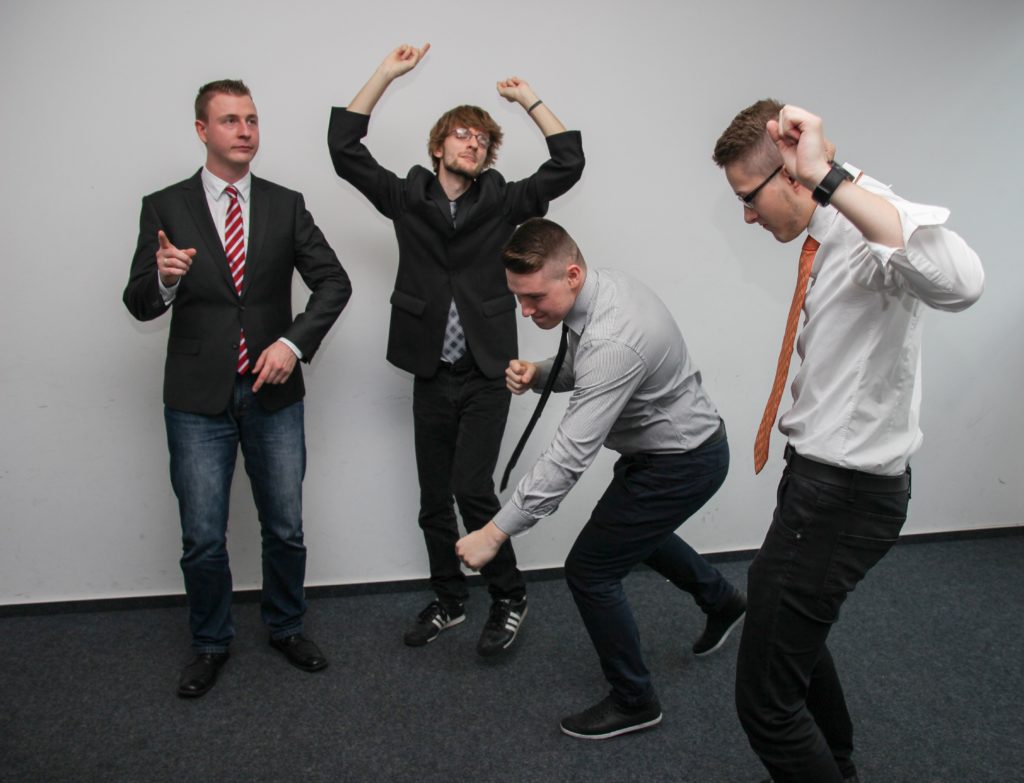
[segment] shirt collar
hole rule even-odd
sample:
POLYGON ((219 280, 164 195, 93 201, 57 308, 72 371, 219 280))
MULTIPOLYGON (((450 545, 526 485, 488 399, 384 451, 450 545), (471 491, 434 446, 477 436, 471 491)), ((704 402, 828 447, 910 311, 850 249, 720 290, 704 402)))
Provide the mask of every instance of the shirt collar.
POLYGON ((580 337, 589 319, 590 311, 596 299, 599 286, 598 273, 596 269, 588 269, 582 286, 573 305, 564 320, 569 329, 580 337))
POLYGON ((216 201, 224 194, 224 190, 229 184, 233 184, 239 194, 239 197, 242 202, 248 202, 251 190, 252 178, 251 172, 247 172, 242 178, 234 183, 229 183, 221 179, 212 173, 204 166, 201 171, 201 177, 204 189, 209 196, 216 201))

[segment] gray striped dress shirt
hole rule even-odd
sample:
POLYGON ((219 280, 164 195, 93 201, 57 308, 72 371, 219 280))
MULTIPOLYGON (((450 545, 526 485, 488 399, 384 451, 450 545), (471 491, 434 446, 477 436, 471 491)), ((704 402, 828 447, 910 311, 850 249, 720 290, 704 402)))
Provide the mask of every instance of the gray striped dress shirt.
MULTIPOLYGON (((682 453, 694 449, 715 433, 722 420, 701 384, 701 376, 690 357, 679 329, 667 307, 651 290, 637 280, 619 271, 590 269, 565 322, 569 329, 567 354, 553 391, 571 391, 570 402, 553 440, 531 470, 520 481, 512 497, 493 519, 501 530, 512 536, 531 527, 539 518, 552 514, 604 445, 624 455, 643 453, 682 453)), ((535 390, 542 387, 553 360, 539 362, 535 390)))

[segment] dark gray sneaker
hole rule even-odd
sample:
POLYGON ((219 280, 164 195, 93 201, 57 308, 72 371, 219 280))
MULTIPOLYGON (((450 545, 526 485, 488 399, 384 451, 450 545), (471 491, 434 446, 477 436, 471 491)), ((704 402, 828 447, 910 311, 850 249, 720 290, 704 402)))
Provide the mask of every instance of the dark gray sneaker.
POLYGON ((438 599, 430 603, 418 616, 416 622, 404 635, 404 643, 409 646, 423 646, 437 638, 441 631, 459 624, 465 620, 465 613, 462 604, 445 606, 438 599))
POLYGON ((490 657, 498 654, 508 649, 514 642, 527 612, 527 600, 525 596, 517 602, 510 599, 497 599, 492 602, 489 617, 482 631, 477 647, 478 654, 484 657, 490 657))
POLYGON ((609 738, 655 726, 663 719, 660 704, 656 698, 650 703, 641 707, 627 709, 619 706, 610 695, 599 703, 581 712, 562 719, 560 726, 562 731, 567 735, 579 738, 597 740, 609 738))
POLYGON ((715 652, 724 644, 732 630, 742 621, 746 611, 746 600, 743 593, 736 590, 720 610, 707 615, 706 625, 702 634, 693 645, 692 650, 695 656, 703 656, 715 652))

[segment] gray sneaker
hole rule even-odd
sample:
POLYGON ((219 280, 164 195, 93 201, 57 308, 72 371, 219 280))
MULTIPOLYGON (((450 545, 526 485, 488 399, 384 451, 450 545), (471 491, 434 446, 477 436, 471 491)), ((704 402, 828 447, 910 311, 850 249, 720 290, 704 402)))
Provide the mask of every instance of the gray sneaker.
POLYGON ((418 616, 414 624, 404 635, 404 643, 409 646, 423 646, 437 638, 441 631, 462 623, 465 619, 465 613, 462 604, 449 605, 445 606, 439 599, 430 603, 418 616))

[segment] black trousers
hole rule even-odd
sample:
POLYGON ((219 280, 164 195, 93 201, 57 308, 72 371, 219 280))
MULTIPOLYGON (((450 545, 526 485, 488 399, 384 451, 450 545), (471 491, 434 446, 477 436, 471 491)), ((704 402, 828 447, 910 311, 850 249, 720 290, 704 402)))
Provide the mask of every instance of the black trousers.
POLYGON ((650 674, 642 656, 639 629, 621 582, 636 564, 644 562, 681 590, 690 594, 705 613, 719 608, 735 591, 722 574, 674 532, 709 501, 725 480, 729 464, 729 450, 723 424, 718 434, 693 451, 679 454, 638 454, 621 457, 615 465, 613 478, 572 547, 565 565, 566 579, 616 701, 627 708, 649 704, 656 698, 650 674))
MULTIPOLYGON (((416 457, 420 492, 419 524, 423 532, 429 559, 431 587, 443 603, 463 602, 468 596, 465 578, 455 551, 455 544, 460 536, 455 513, 455 502, 467 533, 475 531, 492 519, 501 507, 495 492, 493 477, 510 404, 510 395, 503 378, 491 379, 483 376, 468 356, 454 365, 442 364, 434 378, 415 378, 413 403, 416 457)), ((492 561, 481 570, 493 598, 521 599, 525 594, 525 582, 518 568, 511 542, 506 542, 492 561)))
POLYGON ((774 517, 764 543, 748 570, 748 607, 737 662, 736 701, 739 717, 751 744, 776 783, 839 783, 857 772, 852 761, 853 729, 839 678, 825 640, 847 596, 896 541, 906 518, 910 492, 910 475, 881 477, 807 461, 787 448, 787 466, 780 481, 774 517))

